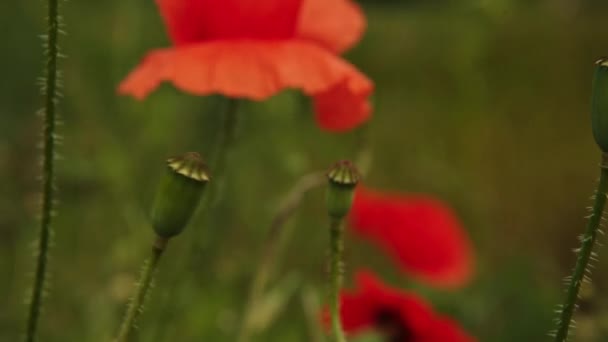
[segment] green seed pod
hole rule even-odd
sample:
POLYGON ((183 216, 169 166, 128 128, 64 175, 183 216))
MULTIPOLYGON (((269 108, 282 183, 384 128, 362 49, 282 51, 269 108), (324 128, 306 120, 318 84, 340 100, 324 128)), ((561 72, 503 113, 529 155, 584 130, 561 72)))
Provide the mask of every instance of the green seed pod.
POLYGON ((187 224, 198 204, 206 184, 210 179, 207 168, 201 157, 198 153, 190 152, 180 156, 167 159, 167 171, 160 183, 155 199, 151 216, 152 220, 152 226, 159 237, 169 238, 175 236, 181 233, 187 224))
POLYGON ((327 192, 327 207, 329 216, 336 219, 342 219, 349 211, 352 205, 354 190, 360 178, 358 171, 350 161, 345 160, 337 163, 329 170, 327 174, 329 185, 327 192))
POLYGON ((593 80, 592 93, 592 113, 591 118, 593 135, 597 144, 604 153, 608 153, 608 58, 601 58, 596 63, 596 67, 593 80))

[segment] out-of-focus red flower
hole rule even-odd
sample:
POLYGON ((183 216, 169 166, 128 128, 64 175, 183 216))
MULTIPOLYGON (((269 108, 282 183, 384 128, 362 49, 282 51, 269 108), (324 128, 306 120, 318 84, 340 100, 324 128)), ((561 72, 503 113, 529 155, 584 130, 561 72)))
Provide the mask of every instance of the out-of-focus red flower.
POLYGON ((363 271, 357 275, 357 289, 352 291, 341 291, 341 317, 343 328, 347 334, 353 335, 373 328, 385 336, 387 342, 472 342, 476 340, 465 332, 456 322, 433 311, 431 307, 422 299, 414 294, 389 287, 384 284, 371 273, 363 271))
POLYGON ((454 213, 447 205, 436 199, 427 196, 384 193, 359 186, 356 191, 352 208, 349 217, 351 225, 355 232, 382 247, 399 265, 401 269, 424 281, 439 287, 455 287, 463 285, 470 279, 473 273, 473 253, 470 241, 454 213))
POLYGON ((296 88, 313 97, 317 122, 322 128, 332 131, 343 131, 355 127, 368 119, 371 112, 368 97, 374 88, 372 82, 352 65, 337 56, 359 40, 365 28, 365 19, 359 7, 349 0, 156 0, 174 46, 149 52, 140 64, 119 86, 119 92, 143 99, 163 81, 170 81, 181 90, 198 95, 217 93, 232 97, 259 100, 267 98, 286 88, 296 88))

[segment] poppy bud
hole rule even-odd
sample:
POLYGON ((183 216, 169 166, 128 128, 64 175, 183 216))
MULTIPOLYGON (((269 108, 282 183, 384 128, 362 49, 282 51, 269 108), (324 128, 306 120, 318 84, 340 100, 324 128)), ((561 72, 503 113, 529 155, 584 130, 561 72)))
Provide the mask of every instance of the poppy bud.
POLYGON ((354 190, 360 178, 358 172, 354 166, 350 161, 345 160, 337 163, 328 171, 327 176, 329 181, 329 185, 327 193, 327 205, 328 213, 332 218, 341 219, 348 213, 352 205, 354 190))
POLYGON ((190 152, 180 156, 167 159, 167 170, 158 188, 152 211, 152 226, 159 237, 169 238, 175 236, 182 232, 197 206, 206 184, 210 179, 207 168, 200 155, 194 152, 190 152))
POLYGON ((608 58, 601 58, 596 63, 596 67, 593 80, 592 93, 592 113, 591 118, 593 135, 596 142, 603 152, 608 153, 608 58))

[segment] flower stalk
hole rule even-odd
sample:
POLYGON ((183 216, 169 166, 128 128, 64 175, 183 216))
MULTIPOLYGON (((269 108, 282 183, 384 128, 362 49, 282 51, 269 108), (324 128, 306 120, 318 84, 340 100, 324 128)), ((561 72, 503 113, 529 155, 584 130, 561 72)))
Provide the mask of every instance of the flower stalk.
POLYGON ((343 244, 343 227, 342 220, 337 218, 332 218, 330 225, 330 284, 329 305, 333 338, 334 342, 345 342, 346 340, 341 323, 340 314, 340 304, 339 293, 342 286, 343 268, 342 256, 344 247, 343 244))
POLYGON ((42 196, 39 238, 37 248, 37 260, 33 286, 30 300, 26 326, 25 341, 32 342, 36 340, 39 319, 45 288, 48 260, 49 247, 51 236, 54 197, 55 193, 54 182, 54 165, 56 141, 56 113, 58 78, 57 63, 59 56, 58 39, 60 22, 59 21, 59 0, 48 0, 47 25, 47 32, 45 48, 47 59, 45 69, 45 81, 43 85, 43 92, 45 99, 44 107, 42 112, 44 117, 43 140, 42 185, 42 196))
POLYGON ((346 342, 341 322, 340 311, 340 299, 339 295, 342 284, 343 266, 343 221, 350 210, 353 200, 354 190, 359 180, 360 175, 350 161, 340 161, 333 166, 327 174, 329 186, 327 192, 327 209, 330 220, 330 252, 329 263, 330 273, 329 306, 331 321, 333 342, 346 342))
POLYGON ((589 263, 594 257, 593 251, 598 232, 600 227, 608 189, 608 59, 600 58, 595 64, 595 69, 593 77, 591 103, 591 127, 595 142, 602 152, 602 159, 600 165, 600 178, 594 196, 594 202, 586 230, 581 237, 581 246, 578 250, 577 260, 572 275, 568 280, 568 287, 565 302, 561 308, 557 330, 554 336, 556 342, 563 342, 567 340, 580 289, 582 282, 591 282, 590 273, 588 267, 589 263))
POLYGON ((169 240, 168 238, 158 237, 157 238, 152 248, 152 252, 149 260, 145 263, 140 277, 135 295, 130 303, 126 316, 121 325, 119 333, 116 342, 124 342, 128 341, 133 331, 136 322, 143 309, 143 305, 152 283, 154 274, 156 270, 161 257, 166 247, 169 240))
POLYGON ((594 203, 587 227, 581 238, 581 246, 578 250, 578 254, 577 259, 573 273, 570 279, 565 300, 559 317, 557 330, 555 337, 555 342, 563 342, 567 340, 572 319, 582 282, 590 282, 590 277, 588 267, 589 263, 592 258, 598 231, 600 230, 600 225, 608 191, 608 155, 603 153, 600 168, 600 177, 594 197, 594 203))
MULTIPOLYGON (((213 167, 215 175, 223 175, 226 161, 226 156, 234 142, 238 123, 238 113, 239 103, 243 102, 235 98, 230 98, 226 97, 223 102, 222 117, 222 126, 218 133, 212 154, 209 160, 209 164, 213 167)), ((213 196, 206 196, 209 198, 213 196)))

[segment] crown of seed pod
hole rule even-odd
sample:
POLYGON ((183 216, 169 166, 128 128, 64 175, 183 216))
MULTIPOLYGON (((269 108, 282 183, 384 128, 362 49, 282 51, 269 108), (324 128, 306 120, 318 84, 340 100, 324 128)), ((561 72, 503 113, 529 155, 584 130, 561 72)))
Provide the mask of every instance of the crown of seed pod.
POLYGON ((597 144, 604 153, 608 153, 608 58, 603 57, 597 61, 593 79, 592 94, 592 102, 591 119, 593 136, 597 144))
POLYGON ((199 154, 194 152, 189 152, 179 156, 167 159, 167 170, 160 183, 155 199, 152 211, 152 226, 159 237, 169 238, 175 236, 182 232, 190 219, 198 204, 206 185, 210 179, 209 173, 206 165, 199 154))
POLYGON ((352 205, 354 190, 360 179, 359 173, 352 163, 347 160, 342 160, 333 165, 327 173, 328 182, 329 184, 327 192, 327 205, 328 213, 331 217, 339 219, 343 218, 349 211, 352 205))

